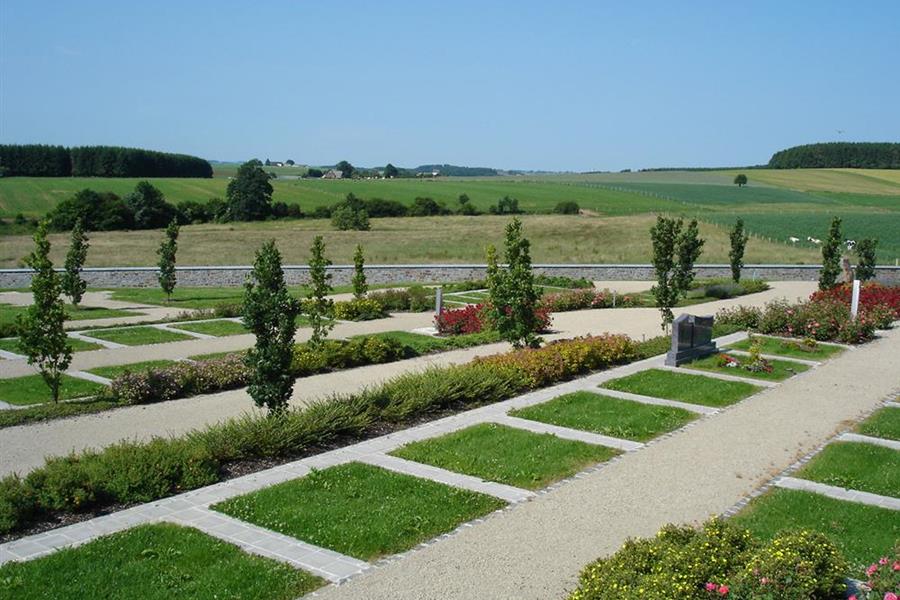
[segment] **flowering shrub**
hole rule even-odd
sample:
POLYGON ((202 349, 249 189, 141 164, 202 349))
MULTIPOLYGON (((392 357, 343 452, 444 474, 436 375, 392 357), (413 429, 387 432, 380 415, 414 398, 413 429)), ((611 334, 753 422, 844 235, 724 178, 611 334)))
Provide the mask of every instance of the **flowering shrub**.
MULTIPOLYGON (((895 319, 900 319, 900 286, 887 286, 874 282, 863 283, 860 290, 859 307, 861 311, 867 311, 875 307, 882 307, 891 311, 895 319)), ((849 307, 852 299, 852 285, 848 283, 823 291, 817 291, 811 295, 810 300, 814 302, 822 300, 837 300, 849 307)))
POLYGON ((458 309, 445 310, 435 317, 435 325, 440 335, 456 335, 481 332, 484 328, 484 304, 478 304, 476 305, 468 305, 462 308, 458 309))
POLYGON ((897 600, 900 595, 900 543, 895 550, 893 558, 886 556, 882 557, 877 561, 866 568, 865 573, 867 579, 863 585, 863 589, 860 594, 851 596, 849 600, 897 600))
POLYGON ((150 369, 138 372, 126 372, 113 380, 108 393, 115 399, 124 404, 143 404, 163 401, 197 394, 210 393, 242 387, 249 381, 250 372, 244 363, 241 354, 231 354, 222 358, 194 363, 180 362, 167 367, 150 369))
POLYGON ((351 321, 356 321, 371 320, 385 317, 387 314, 379 301, 373 298, 359 298, 351 300, 335 302, 332 308, 332 315, 335 319, 351 321))
POLYGON ((326 340, 320 349, 313 349, 304 343, 295 346, 292 359, 291 370, 295 376, 300 377, 328 371, 396 361, 407 357, 405 348, 398 340, 371 336, 366 336, 345 340, 326 340))
MULTIPOLYGON (((613 308, 613 293, 608 290, 598 291, 591 289, 578 289, 543 295, 540 301, 540 305, 547 308, 552 312, 561 312, 595 308, 613 308)), ((615 307, 626 307, 639 306, 640 302, 635 296, 627 295, 615 296, 615 307)))
POLYGON ((744 330, 758 328, 763 314, 762 310, 758 307, 750 306, 738 306, 731 308, 723 308, 715 315, 715 324, 732 325, 744 330))
POLYGON ((541 348, 527 348, 499 355, 476 359, 476 363, 513 368, 519 372, 526 387, 532 389, 570 378, 576 375, 637 358, 637 345, 625 335, 602 334, 551 343, 541 348))
POLYGON ((366 297, 378 301, 386 311, 398 311, 421 312, 427 311, 432 309, 434 305, 434 296, 433 292, 419 285, 415 285, 405 289, 390 289, 377 292, 370 292, 366 297))

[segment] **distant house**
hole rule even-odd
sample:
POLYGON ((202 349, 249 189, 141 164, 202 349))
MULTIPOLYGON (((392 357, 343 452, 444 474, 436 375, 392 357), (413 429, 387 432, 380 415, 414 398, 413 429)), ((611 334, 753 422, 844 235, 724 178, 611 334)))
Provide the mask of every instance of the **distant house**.
POLYGON ((343 178, 343 172, 335 169, 330 169, 322 175, 322 179, 339 179, 343 178))

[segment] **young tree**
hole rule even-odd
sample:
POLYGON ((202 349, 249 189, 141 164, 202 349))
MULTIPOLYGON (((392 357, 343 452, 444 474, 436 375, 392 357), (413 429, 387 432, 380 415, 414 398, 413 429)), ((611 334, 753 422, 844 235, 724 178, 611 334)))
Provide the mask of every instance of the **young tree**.
POLYGON ((327 272, 327 267, 333 263, 324 256, 325 246, 322 236, 316 236, 311 247, 311 256, 309 264, 310 289, 304 306, 312 328, 312 334, 308 343, 313 347, 320 347, 326 338, 328 333, 334 326, 331 316, 333 301, 327 297, 333 290, 330 282, 332 275, 327 272))
POLYGON ((230 220, 242 221, 262 220, 271 214, 271 201, 273 190, 270 180, 270 175, 263 170, 260 160, 253 159, 241 165, 238 169, 234 177, 228 184, 226 192, 230 220))
POLYGON ((741 270, 744 264, 743 259, 746 247, 749 237, 744 228, 744 219, 738 218, 730 233, 730 247, 729 256, 733 281, 736 283, 740 282, 741 270))
POLYGON ((863 281, 874 279, 876 274, 875 270, 876 262, 876 251, 878 239, 866 238, 858 241, 855 247, 855 251, 858 257, 858 261, 856 269, 856 278, 863 281))
POLYGON ((530 242, 522 236, 522 228, 520 220, 516 218, 506 226, 505 243, 505 267, 500 267, 497 263, 496 249, 492 246, 487 247, 487 283, 489 291, 488 316, 502 337, 517 347, 535 347, 542 341, 535 335, 540 326, 540 322, 536 314, 538 295, 534 287, 530 253, 530 242))
POLYGON ((176 274, 175 270, 177 247, 177 240, 179 233, 179 228, 177 221, 173 220, 168 226, 165 231, 165 238, 161 244, 157 251, 159 257, 158 268, 159 266, 158 279, 161 288, 167 296, 169 302, 176 285, 176 274))
POLYGON ((47 223, 42 221, 34 235, 35 249, 25 261, 34 271, 31 282, 33 302, 17 320, 17 324, 20 334, 19 346, 27 357, 29 364, 37 366, 43 379, 50 389, 53 402, 58 402, 61 376, 70 364, 72 353, 64 327, 66 316, 64 305, 61 295, 61 283, 49 257, 50 243, 47 237, 47 223))
POLYGON ((352 279, 353 292, 355 299, 360 299, 364 298, 368 290, 368 286, 366 276, 364 270, 365 261, 363 251, 361 245, 357 245, 354 257, 354 275, 352 279))
POLYGON ((737 186, 742 187, 748 183, 748 179, 746 175, 744 174, 739 174, 735 176, 734 180, 734 184, 739 185, 737 186))
POLYGON ((701 253, 705 241, 699 238, 699 232, 696 220, 692 220, 686 229, 682 219, 677 220, 658 216, 657 221, 650 231, 653 248, 653 263, 657 278, 657 284, 651 289, 662 317, 662 328, 666 331, 674 319, 672 309, 689 288, 694 278, 694 264, 701 253))
POLYGON ((83 230, 81 219, 77 219, 71 234, 71 243, 65 261, 65 271, 61 280, 63 292, 70 298, 73 305, 77 306, 80 302, 88 284, 82 279, 81 275, 89 247, 89 239, 83 230))
POLYGON ((252 370, 248 390, 257 406, 266 408, 272 416, 283 412, 291 395, 294 379, 290 370, 296 329, 296 318, 300 311, 300 302, 290 295, 285 284, 281 256, 273 239, 263 245, 257 252, 250 279, 246 282, 242 310, 244 325, 256 335, 255 346, 247 352, 246 363, 252 370))
POLYGON ((841 250, 842 238, 841 227, 842 219, 838 217, 833 217, 828 236, 822 247, 822 267, 820 272, 819 285, 820 290, 827 290, 836 286, 841 272, 841 250))

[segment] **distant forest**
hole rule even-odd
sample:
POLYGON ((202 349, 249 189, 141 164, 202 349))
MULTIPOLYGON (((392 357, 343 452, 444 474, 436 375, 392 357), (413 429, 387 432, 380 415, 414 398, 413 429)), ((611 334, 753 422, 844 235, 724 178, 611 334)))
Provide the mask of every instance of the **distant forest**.
POLYGON ((445 164, 430 164, 428 165, 421 165, 412 170, 419 173, 429 173, 435 171, 439 171, 442 176, 495 176, 499 174, 496 169, 484 167, 468 167, 445 164))
POLYGON ((8 176, 59 177, 186 177, 209 178, 213 175, 212 165, 204 159, 189 155, 160 152, 142 149, 110 146, 94 146, 72 147, 33 144, 29 145, 0 145, 0 174, 8 176))
POLYGON ((861 168, 900 169, 900 143, 832 142, 797 146, 774 153, 768 164, 768 168, 779 169, 806 168, 861 168))

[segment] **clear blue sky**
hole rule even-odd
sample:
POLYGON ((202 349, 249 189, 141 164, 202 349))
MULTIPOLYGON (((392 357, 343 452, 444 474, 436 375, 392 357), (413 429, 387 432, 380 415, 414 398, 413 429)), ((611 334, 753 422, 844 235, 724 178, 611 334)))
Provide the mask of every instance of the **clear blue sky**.
POLYGON ((196 154, 210 159, 239 160, 254 157, 328 165, 344 158, 363 166, 441 163, 509 168, 571 170, 760 164, 774 151, 795 144, 835 140, 900 141, 900 3, 896 1, 648 2, 345 2, 62 1, 0 0, 0 141, 9 143, 116 144, 196 154))

